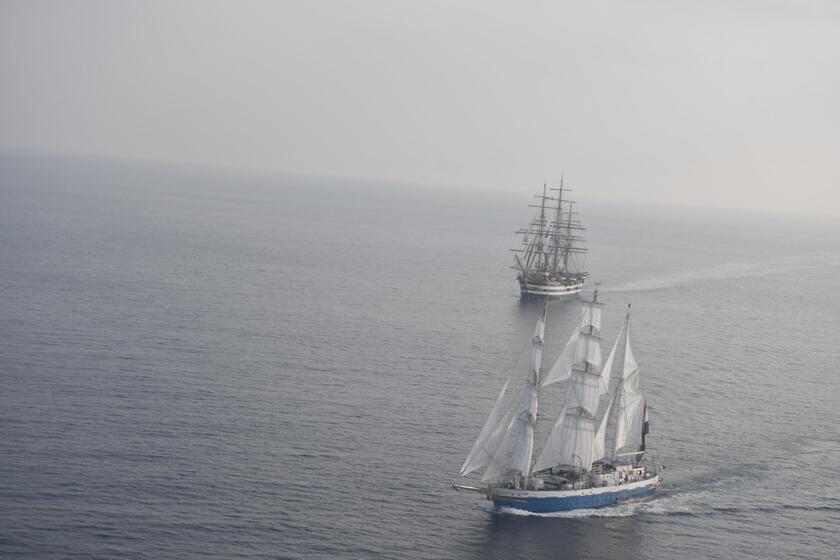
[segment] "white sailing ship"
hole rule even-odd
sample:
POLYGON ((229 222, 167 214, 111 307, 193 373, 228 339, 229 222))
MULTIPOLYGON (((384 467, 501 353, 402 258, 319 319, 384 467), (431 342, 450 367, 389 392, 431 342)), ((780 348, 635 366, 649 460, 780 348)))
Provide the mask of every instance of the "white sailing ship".
POLYGON ((625 322, 606 360, 602 361, 599 333, 601 329, 602 309, 596 290, 592 300, 583 304, 579 322, 550 371, 542 368, 547 304, 537 322, 533 337, 530 364, 526 384, 509 403, 505 398, 507 381, 459 473, 463 476, 482 470, 479 485, 453 484, 456 489, 481 492, 498 507, 509 507, 539 513, 609 506, 626 499, 652 494, 661 484, 661 475, 645 463, 645 436, 648 432, 647 406, 639 387, 640 370, 631 347, 629 305, 625 322), (549 386, 564 381, 567 387, 564 405, 543 448, 535 459, 534 446, 535 426, 544 419, 538 413, 540 392, 549 386))

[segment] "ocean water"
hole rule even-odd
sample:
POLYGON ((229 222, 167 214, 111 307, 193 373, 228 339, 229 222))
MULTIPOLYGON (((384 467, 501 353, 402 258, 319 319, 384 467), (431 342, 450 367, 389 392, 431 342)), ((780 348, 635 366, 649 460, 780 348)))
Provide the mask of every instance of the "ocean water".
MULTIPOLYGON (((7 558, 646 558, 835 558, 840 517, 840 224, 748 214, 610 205, 578 197, 591 253, 587 263, 606 303, 604 338, 616 336, 626 304, 632 302, 636 353, 651 408, 649 450, 666 467, 664 487, 653 498, 601 510, 541 516, 489 511, 479 496, 450 489, 504 379, 525 379, 525 347, 541 304, 520 302, 510 263, 515 230, 528 221, 530 192, 497 194, 122 163, 4 154, 0 158, 0 556, 7 558)), ((548 331, 554 356, 573 324, 579 301, 553 303, 548 331)), ((556 413, 560 392, 544 391, 546 416, 556 413)))

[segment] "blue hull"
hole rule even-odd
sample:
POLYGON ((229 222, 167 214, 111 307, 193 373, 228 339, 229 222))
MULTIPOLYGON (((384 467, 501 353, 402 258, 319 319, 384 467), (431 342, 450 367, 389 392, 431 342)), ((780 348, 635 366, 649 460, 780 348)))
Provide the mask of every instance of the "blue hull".
POLYGON ((618 490, 611 492, 606 492, 590 495, 577 495, 558 497, 542 497, 512 498, 495 495, 491 497, 496 507, 509 507, 535 513, 548 513, 581 509, 599 508, 613 505, 624 500, 646 496, 654 493, 658 486, 645 486, 636 488, 618 490))

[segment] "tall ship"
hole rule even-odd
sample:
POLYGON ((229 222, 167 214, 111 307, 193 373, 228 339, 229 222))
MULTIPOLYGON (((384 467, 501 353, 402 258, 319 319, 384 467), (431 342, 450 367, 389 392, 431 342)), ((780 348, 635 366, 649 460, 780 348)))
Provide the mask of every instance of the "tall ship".
POLYGON ((549 189, 545 183, 542 195, 537 195, 538 203, 530 206, 539 210, 527 227, 516 232, 522 236, 521 248, 514 249, 515 264, 511 268, 516 269, 522 299, 569 296, 579 293, 589 273, 584 270, 583 261, 587 249, 583 247, 581 233, 584 229, 574 210, 575 202, 568 198, 569 188, 564 188, 562 177, 560 187, 549 189))
POLYGON ((540 513, 609 506, 623 500, 650 495, 661 485, 661 474, 646 461, 645 437, 648 433, 647 406, 639 386, 640 369, 631 347, 629 306, 624 324, 606 360, 602 362, 600 339, 602 308, 596 290, 592 300, 583 304, 579 323, 551 368, 543 369, 544 338, 548 301, 538 320, 533 334, 530 364, 525 384, 510 400, 505 395, 510 379, 505 383, 476 441, 459 472, 464 477, 483 470, 479 483, 456 483, 453 488, 482 493, 497 509, 505 507, 540 513), (546 419, 538 414, 540 393, 548 387, 561 381, 566 383, 564 404, 540 453, 535 453, 535 433, 537 425, 546 419))

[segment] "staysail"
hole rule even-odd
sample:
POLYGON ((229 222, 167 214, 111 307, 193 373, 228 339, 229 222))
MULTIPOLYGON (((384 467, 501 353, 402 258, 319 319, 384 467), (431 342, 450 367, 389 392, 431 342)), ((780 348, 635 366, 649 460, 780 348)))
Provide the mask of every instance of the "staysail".
POLYGON ((505 383, 481 431, 460 471, 462 477, 480 468, 487 466, 493 458, 495 449, 487 445, 492 442, 492 437, 498 426, 502 402, 509 382, 509 378, 505 383))
POLYGON ((571 373, 571 369, 574 363, 575 351, 581 327, 577 327, 569 338, 563 350, 556 360, 554 365, 542 382, 542 387, 558 382, 567 380, 571 373))

